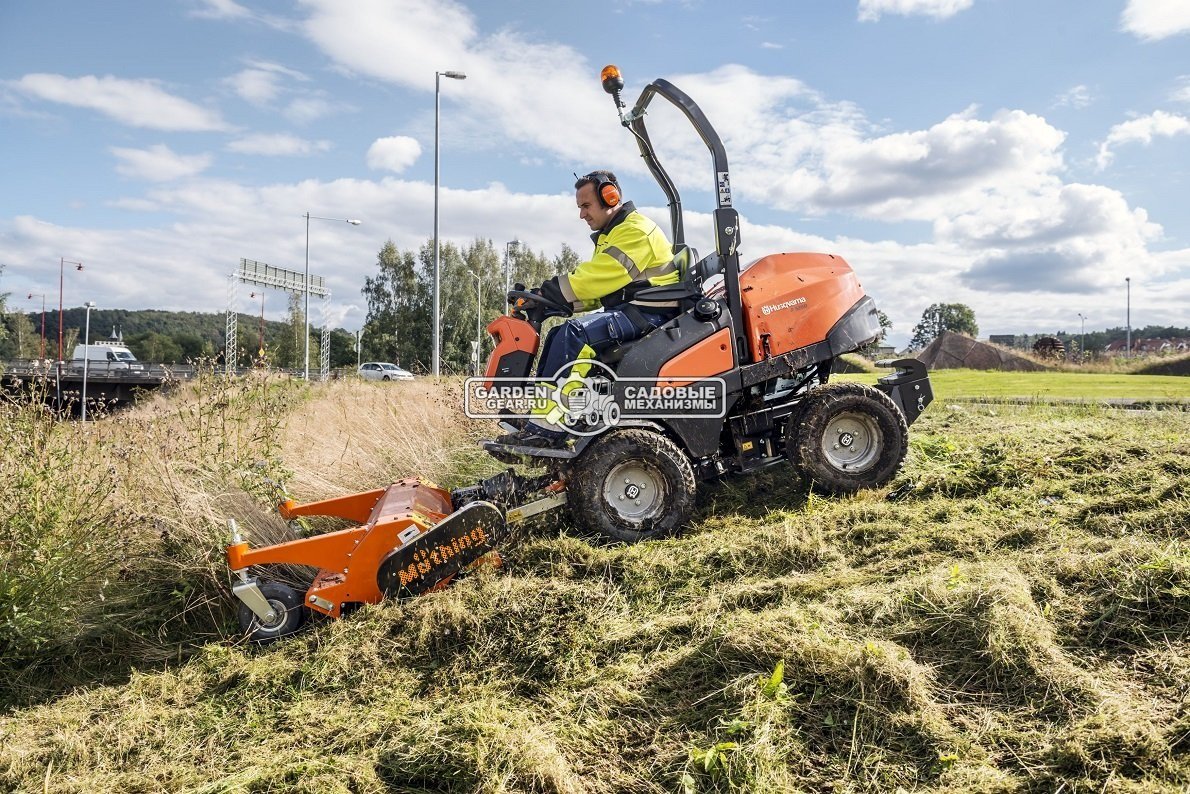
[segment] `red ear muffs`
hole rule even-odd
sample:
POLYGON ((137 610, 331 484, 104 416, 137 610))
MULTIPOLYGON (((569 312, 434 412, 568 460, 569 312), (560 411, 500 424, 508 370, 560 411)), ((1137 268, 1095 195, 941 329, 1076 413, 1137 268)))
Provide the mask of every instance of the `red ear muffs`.
POLYGON ((603 174, 594 172, 585 176, 584 179, 592 180, 595 184, 595 192, 600 202, 604 207, 609 209, 618 205, 622 201, 622 196, 618 185, 603 174))
POLYGON ((621 195, 618 186, 613 182, 607 181, 599 187, 598 194, 605 207, 609 208, 617 206, 621 200, 621 195))

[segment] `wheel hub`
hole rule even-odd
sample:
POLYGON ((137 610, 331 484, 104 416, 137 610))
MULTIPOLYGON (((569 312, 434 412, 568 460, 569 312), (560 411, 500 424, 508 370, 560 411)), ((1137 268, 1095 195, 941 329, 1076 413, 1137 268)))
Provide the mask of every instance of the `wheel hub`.
POLYGON ((606 506, 623 518, 632 521, 640 521, 658 516, 666 498, 666 484, 661 472, 651 465, 641 461, 625 461, 612 468, 604 482, 603 497, 606 506))
POLYGON ((844 412, 834 417, 828 425, 822 439, 822 450, 827 461, 836 468, 850 472, 857 472, 865 470, 875 465, 879 459, 883 441, 879 425, 875 418, 865 413, 853 412, 844 412))
POLYGON ((276 629, 284 622, 287 610, 284 604, 278 600, 274 599, 268 599, 269 605, 273 612, 273 618, 270 622, 259 618, 256 619, 262 629, 269 630, 276 629))

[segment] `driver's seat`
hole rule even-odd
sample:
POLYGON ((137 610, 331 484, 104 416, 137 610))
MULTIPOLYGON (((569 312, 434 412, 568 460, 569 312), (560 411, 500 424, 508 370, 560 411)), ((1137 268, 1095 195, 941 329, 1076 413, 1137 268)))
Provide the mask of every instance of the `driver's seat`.
MULTIPOLYGON (((670 304, 677 303, 681 312, 689 310, 702 295, 704 282, 713 275, 720 273, 722 265, 718 254, 714 253, 702 260, 698 259, 697 251, 683 243, 674 254, 673 261, 677 264, 680 280, 672 285, 645 288, 634 295, 633 302, 639 304, 670 304)), ((598 356, 598 360, 607 364, 614 364, 620 361, 631 345, 638 339, 612 348, 598 356)))

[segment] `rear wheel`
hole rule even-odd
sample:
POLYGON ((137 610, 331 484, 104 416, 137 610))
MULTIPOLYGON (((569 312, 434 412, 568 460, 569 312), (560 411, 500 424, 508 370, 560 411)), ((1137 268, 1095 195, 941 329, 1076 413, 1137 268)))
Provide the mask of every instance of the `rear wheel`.
POLYGON ((609 432, 591 444, 577 463, 568 490, 571 517, 578 526, 629 543, 665 536, 680 528, 685 522, 694 504, 696 484, 692 467, 687 457, 677 445, 659 433, 641 429, 625 429, 609 432))
POLYGON ((264 644, 296 632, 305 623, 306 611, 303 602, 303 595, 292 588, 276 582, 265 582, 260 585, 260 589, 273 611, 274 619, 265 622, 243 603, 239 605, 238 618, 241 629, 251 641, 264 644))
POLYGON ((862 489, 878 488, 893 480, 908 451, 908 429, 904 417, 886 393, 862 384, 841 382, 820 386, 810 393, 791 417, 786 429, 786 455, 801 476, 833 494, 850 494, 862 489))

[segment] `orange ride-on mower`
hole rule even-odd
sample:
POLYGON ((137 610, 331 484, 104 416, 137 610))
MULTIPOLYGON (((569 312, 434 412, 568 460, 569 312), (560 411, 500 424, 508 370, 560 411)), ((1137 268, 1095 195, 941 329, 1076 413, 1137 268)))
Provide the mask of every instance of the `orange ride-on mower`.
MULTIPOLYGON (((687 522, 700 481, 789 462, 798 477, 836 495, 884 486, 894 478, 908 450, 908 427, 933 399, 926 367, 912 358, 877 363, 896 370, 873 386, 829 381, 835 359, 876 339, 881 331, 874 301, 865 294, 852 268, 837 254, 774 252, 741 267, 739 216, 732 203, 727 156, 718 134, 692 99, 663 78, 648 84, 629 113, 619 96, 624 83, 616 67, 606 67, 602 81, 667 199, 680 283, 637 291, 634 301, 679 307, 676 317, 642 338, 604 352, 574 390, 530 377, 545 318, 570 315, 570 309, 519 289, 509 294, 513 309, 487 326, 496 343, 484 377, 469 385, 486 405, 506 399, 522 406, 548 396, 556 401, 555 416, 574 436, 559 449, 484 442, 484 448, 498 459, 545 470, 536 477, 508 471, 452 493, 415 480, 403 480, 382 489, 306 505, 282 504, 283 516, 329 515, 351 520, 357 527, 252 550, 236 534, 227 550, 243 628, 253 640, 266 641, 295 631, 309 611, 337 618, 347 606, 433 591, 507 541, 516 522, 565 506, 575 527, 628 543, 666 535, 687 522), (715 252, 702 259, 685 243, 681 205, 675 185, 657 159, 645 125, 645 111, 656 96, 667 100, 685 115, 711 152, 715 252), (250 574, 269 564, 312 565, 320 569, 306 594, 250 574)), ((504 406, 492 416, 519 413, 504 406)))
MULTIPOLYGON (((662 78, 648 84, 629 113, 620 98, 623 81, 614 65, 602 74, 604 89, 613 96, 622 124, 633 133, 643 159, 667 197, 680 283, 636 291, 633 302, 680 307, 679 315, 642 338, 605 351, 582 381, 580 406, 564 405, 566 394, 560 383, 550 393, 560 406, 557 412, 574 433, 574 442, 559 450, 485 442, 485 448, 497 458, 546 468, 563 485, 574 525, 628 542, 664 535, 685 523, 699 481, 733 472, 748 472, 788 460, 801 478, 824 490, 840 495, 885 485, 895 476, 908 450, 908 427, 933 399, 926 367, 913 358, 878 363, 896 370, 874 386, 829 381, 835 359, 876 339, 881 331, 874 300, 866 296, 852 268, 838 255, 819 253, 779 253, 764 255, 741 268, 739 215, 733 207, 727 158, 720 138, 694 100, 662 78), (713 169, 715 252, 702 259, 685 243, 681 202, 674 183, 657 159, 645 123, 646 109, 659 96, 683 112, 710 151, 713 169), (663 399, 678 388, 686 395, 710 395, 714 410, 676 410, 663 399), (616 410, 587 412, 592 395, 600 396, 616 410)), ((496 344, 486 372, 486 393, 517 393, 518 384, 537 383, 530 376, 544 318, 570 315, 570 309, 530 292, 513 291, 514 311, 488 325, 496 344)))

